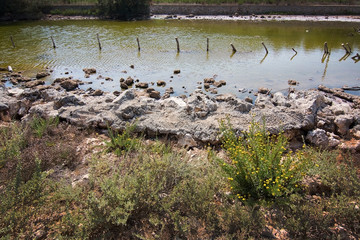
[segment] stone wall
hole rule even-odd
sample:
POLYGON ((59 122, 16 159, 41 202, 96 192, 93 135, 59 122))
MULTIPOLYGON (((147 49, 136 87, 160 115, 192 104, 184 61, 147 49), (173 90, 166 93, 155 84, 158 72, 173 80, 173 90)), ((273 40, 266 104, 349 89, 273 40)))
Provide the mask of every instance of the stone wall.
POLYGON ((151 14, 160 14, 173 15, 177 14, 182 15, 187 15, 191 14, 198 15, 232 15, 236 13, 241 15, 258 14, 284 14, 307 15, 360 15, 360 6, 352 6, 348 5, 336 6, 327 5, 323 6, 301 6, 269 5, 236 5, 238 4, 230 5, 212 5, 190 4, 153 4, 151 7, 151 14))

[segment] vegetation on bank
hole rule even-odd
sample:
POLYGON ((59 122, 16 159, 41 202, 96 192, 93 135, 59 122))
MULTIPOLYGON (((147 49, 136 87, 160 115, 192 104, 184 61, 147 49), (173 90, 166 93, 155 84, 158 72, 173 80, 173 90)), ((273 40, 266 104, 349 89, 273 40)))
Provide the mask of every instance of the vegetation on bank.
POLYGON ((35 238, 68 239, 175 239, 259 239, 272 234, 285 234, 288 238, 305 239, 343 239, 347 237, 360 238, 360 181, 350 155, 335 151, 321 151, 306 147, 293 153, 288 148, 284 135, 270 136, 262 124, 252 123, 249 131, 236 135, 229 123, 223 122, 221 126, 222 148, 215 151, 210 146, 205 150, 188 151, 157 140, 150 141, 133 133, 134 127, 129 125, 123 133, 116 133, 109 130, 109 138, 102 144, 96 144, 85 151, 82 147, 90 147, 89 143, 101 137, 90 131, 79 130, 55 119, 46 120, 35 118, 26 124, 15 122, 0 128, 0 239, 31 239, 35 238), (71 182, 68 177, 75 173, 87 175, 84 181, 71 182), (83 151, 90 153, 84 157, 83 151))

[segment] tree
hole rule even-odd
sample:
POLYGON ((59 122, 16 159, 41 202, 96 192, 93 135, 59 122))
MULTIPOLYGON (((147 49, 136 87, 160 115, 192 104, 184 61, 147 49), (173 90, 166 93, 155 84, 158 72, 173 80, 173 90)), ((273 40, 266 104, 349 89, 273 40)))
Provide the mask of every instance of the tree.
POLYGON ((122 20, 141 19, 148 18, 150 14, 150 0, 98 0, 100 13, 104 16, 122 20))

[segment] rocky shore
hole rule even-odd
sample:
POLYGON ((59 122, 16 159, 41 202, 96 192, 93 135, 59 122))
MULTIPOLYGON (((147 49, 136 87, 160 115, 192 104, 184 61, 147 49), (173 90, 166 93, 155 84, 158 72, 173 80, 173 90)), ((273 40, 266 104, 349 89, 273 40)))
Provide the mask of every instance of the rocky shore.
POLYGON ((129 123, 137 123, 136 131, 150 137, 164 138, 177 141, 182 146, 191 147, 204 144, 219 144, 219 121, 229 119, 236 130, 241 131, 246 130, 252 120, 259 121, 265 119, 268 130, 275 134, 283 130, 289 139, 292 148, 300 148, 304 142, 323 148, 345 148, 355 151, 360 150, 360 97, 345 93, 342 89, 331 89, 321 86, 317 90, 297 91, 292 91, 285 95, 281 92, 273 93, 265 89, 259 89, 256 99, 253 104, 250 99, 242 100, 231 94, 223 94, 210 97, 199 89, 188 96, 171 96, 171 89, 162 96, 153 89, 131 88, 131 83, 128 90, 111 92, 89 89, 85 91, 78 88, 79 83, 75 80, 69 79, 58 79, 51 85, 45 85, 41 79, 47 73, 39 73, 36 79, 28 79, 12 73, 10 78, 4 78, 3 81, 16 81, 22 83, 20 87, 7 88, 2 84, 0 88, 0 121, 9 121, 14 118, 24 120, 28 119, 35 114, 45 118, 52 117, 58 117, 62 120, 83 128, 90 128, 122 130, 129 123))

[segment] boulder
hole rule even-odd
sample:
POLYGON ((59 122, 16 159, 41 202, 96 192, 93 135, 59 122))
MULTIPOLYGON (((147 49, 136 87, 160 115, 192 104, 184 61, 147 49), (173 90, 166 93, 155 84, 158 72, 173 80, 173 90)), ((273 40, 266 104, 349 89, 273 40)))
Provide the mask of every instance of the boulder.
POLYGON ((258 93, 263 94, 269 94, 271 90, 267 88, 262 87, 258 89, 258 93))
POLYGON ((76 89, 76 87, 77 89, 79 85, 77 81, 75 80, 66 80, 62 82, 61 81, 60 86, 63 88, 67 91, 71 91, 76 89))
POLYGON ((90 74, 95 74, 97 72, 95 68, 85 68, 82 70, 86 73, 84 74, 92 75, 90 74))
POLYGON ((179 70, 174 70, 174 74, 180 74, 181 71, 179 70))
POLYGON ((325 148, 323 149, 328 148, 329 144, 329 138, 326 133, 325 130, 321 129, 316 129, 312 131, 309 131, 306 137, 307 142, 308 141, 312 144, 318 147, 325 148))
POLYGON ((98 89, 96 90, 90 95, 95 96, 100 96, 104 94, 104 92, 102 90, 98 89))
POLYGON ((40 72, 36 74, 36 78, 38 79, 43 78, 50 75, 50 73, 44 72, 40 72))
POLYGON ((78 98, 74 95, 71 95, 63 97, 57 101, 55 101, 54 106, 57 110, 58 109, 65 106, 74 106, 85 105, 85 103, 83 102, 78 98))
POLYGON ((125 82, 121 82, 120 85, 121 88, 124 89, 128 89, 129 88, 127 84, 125 82))
POLYGON ((157 86, 162 86, 162 87, 166 86, 166 82, 162 80, 158 80, 160 81, 157 81, 157 86))
POLYGON ((354 122, 354 117, 350 115, 340 115, 335 118, 334 122, 337 127, 337 131, 340 135, 345 136, 348 134, 350 125, 354 122))
POLYGON ((129 77, 124 81, 127 86, 131 86, 134 82, 134 79, 130 77, 129 77))
POLYGON ((138 83, 134 86, 136 86, 136 88, 144 88, 142 89, 148 88, 148 83, 138 83))
POLYGON ((213 78, 205 78, 204 81, 204 83, 213 84, 215 81, 215 79, 213 78))
POLYGON ((37 80, 33 81, 27 82, 25 84, 25 87, 30 88, 32 88, 39 85, 43 85, 46 83, 42 80, 37 80))
POLYGON ((159 99, 161 98, 160 93, 159 91, 153 91, 149 93, 150 98, 159 99))

